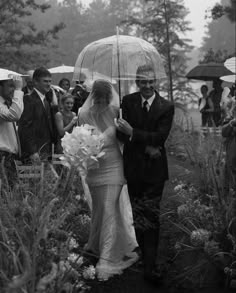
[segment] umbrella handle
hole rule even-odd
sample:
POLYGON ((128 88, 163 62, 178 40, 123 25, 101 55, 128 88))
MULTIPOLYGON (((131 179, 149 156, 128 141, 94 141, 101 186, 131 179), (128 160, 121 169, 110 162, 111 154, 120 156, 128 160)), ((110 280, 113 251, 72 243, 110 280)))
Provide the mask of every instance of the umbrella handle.
POLYGON ((122 109, 120 107, 119 112, 119 118, 123 119, 122 118, 122 109))

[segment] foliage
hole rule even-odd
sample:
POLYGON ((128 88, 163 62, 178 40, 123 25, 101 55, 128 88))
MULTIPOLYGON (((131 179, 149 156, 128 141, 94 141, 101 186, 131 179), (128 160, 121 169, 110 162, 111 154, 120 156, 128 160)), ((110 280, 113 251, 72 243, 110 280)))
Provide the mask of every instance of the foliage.
POLYGON ((82 254, 83 250, 80 240, 86 241, 88 234, 88 224, 90 220, 87 204, 83 198, 82 187, 73 169, 70 171, 62 167, 65 172, 61 172, 61 176, 57 176, 50 168, 46 168, 44 177, 39 183, 30 178, 27 186, 19 181, 13 190, 9 190, 6 186, 2 186, 0 196, 0 251, 1 255, 0 268, 0 286, 3 291, 7 293, 16 292, 40 293, 63 292, 83 292, 89 288, 86 284, 86 280, 94 277, 94 269, 82 254))
MULTIPOLYGON (((211 21, 207 23, 207 31, 206 35, 203 39, 203 44, 201 50, 205 55, 207 53, 206 52, 212 48, 216 53, 218 50, 222 51, 223 55, 226 53, 226 54, 231 55, 235 55, 235 22, 230 21, 228 17, 224 14, 219 18, 215 18, 211 19, 211 21)), ((227 5, 227 1, 221 1, 220 7, 228 6, 227 5)), ((235 14, 235 5, 234 7, 234 16, 235 14)))
POLYGON ((28 20, 33 11, 37 10, 43 13, 51 7, 47 4, 38 4, 38 1, 32 0, 15 0, 11 1, 3 0, 0 5, 0 48, 1 52, 0 61, 2 67, 9 68, 18 71, 29 69, 36 66, 36 64, 46 64, 47 60, 42 48, 45 48, 47 44, 51 39, 56 38, 58 31, 63 28, 63 24, 59 23, 53 27, 46 30, 38 30, 33 22, 28 20))
POLYGON ((214 51, 211 47, 204 55, 203 57, 204 58, 199 61, 200 64, 213 62, 216 63, 224 63, 226 59, 227 59, 233 56, 231 55, 233 54, 229 54, 227 50, 220 50, 214 51))
POLYGON ((226 15, 231 22, 235 22, 236 20, 236 1, 234 0, 230 0, 230 5, 223 5, 218 3, 213 7, 211 11, 211 15, 214 20, 219 18, 223 16, 224 15, 226 15))
POLYGON ((172 197, 166 212, 165 220, 173 225, 174 248, 172 262, 169 269, 172 272, 173 282, 182 286, 190 286, 194 288, 205 286, 216 286, 223 285, 223 280, 229 286, 234 278, 235 268, 235 255, 236 249, 235 242, 236 238, 235 221, 236 203, 233 191, 228 192, 225 185, 224 160, 225 155, 223 151, 221 138, 215 137, 210 134, 203 137, 196 133, 185 133, 185 138, 183 141, 188 158, 195 171, 195 175, 199 178, 197 184, 179 182, 174 189, 175 193, 172 197))
MULTIPOLYGON (((152 43, 157 49, 160 54, 164 57, 167 72, 168 74, 168 68, 167 63, 168 57, 167 53, 169 48, 171 52, 171 61, 174 85, 173 88, 175 93, 183 90, 179 86, 182 77, 184 76, 186 68, 186 52, 190 51, 192 47, 189 45, 189 41, 183 37, 179 37, 189 30, 189 23, 185 19, 187 11, 182 1, 166 1, 166 13, 165 10, 165 6, 164 1, 131 1, 132 4, 136 3, 136 7, 132 14, 123 22, 123 26, 127 29, 128 27, 130 33, 139 36, 152 43), (167 24, 169 31, 169 44, 167 39, 166 30, 167 24)), ((183 88, 184 83, 182 85, 183 88)))

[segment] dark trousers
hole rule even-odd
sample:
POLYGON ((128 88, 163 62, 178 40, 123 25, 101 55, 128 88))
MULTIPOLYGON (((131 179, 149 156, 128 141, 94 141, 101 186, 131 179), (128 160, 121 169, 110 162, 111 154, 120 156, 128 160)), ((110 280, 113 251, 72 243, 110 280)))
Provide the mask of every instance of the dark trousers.
POLYGON ((17 155, 15 154, 0 150, 0 161, 1 165, 0 172, 0 177, 3 181, 3 183, 9 183, 7 184, 11 187, 13 187, 16 182, 17 176, 15 164, 14 160, 18 160, 19 159, 17 155))
POLYGON ((161 200, 165 182, 151 183, 147 183, 139 180, 135 181, 128 181, 128 189, 134 214, 134 222, 136 235, 139 246, 141 250, 143 259, 144 267, 144 273, 150 273, 155 268, 158 250, 160 225, 159 216, 160 202, 161 200), (147 222, 147 226, 140 226, 140 214, 143 218, 144 223, 147 222), (136 215, 138 212, 138 216, 136 215))

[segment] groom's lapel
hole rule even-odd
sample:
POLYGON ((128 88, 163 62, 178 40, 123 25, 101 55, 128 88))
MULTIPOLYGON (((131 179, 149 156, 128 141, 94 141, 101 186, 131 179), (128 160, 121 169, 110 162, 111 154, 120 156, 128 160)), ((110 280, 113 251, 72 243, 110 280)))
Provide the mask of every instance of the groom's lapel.
POLYGON ((156 94, 152 104, 150 108, 148 116, 148 119, 150 122, 153 118, 157 119, 158 115, 159 116, 161 108, 161 100, 159 95, 156 91, 156 94))
POLYGON ((135 115, 137 120, 137 124, 140 125, 138 124, 142 124, 143 118, 142 102, 141 96, 140 93, 138 93, 133 106, 134 106, 135 115))

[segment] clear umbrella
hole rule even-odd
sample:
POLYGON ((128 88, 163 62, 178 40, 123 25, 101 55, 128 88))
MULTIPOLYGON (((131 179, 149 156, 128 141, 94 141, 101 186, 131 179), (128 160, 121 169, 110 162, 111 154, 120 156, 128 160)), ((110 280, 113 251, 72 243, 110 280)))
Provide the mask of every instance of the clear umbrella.
MULTIPOLYGON (((121 96, 120 81, 134 81, 136 78, 136 72, 138 67, 144 65, 152 65, 155 73, 156 79, 161 79, 166 77, 165 69, 164 68, 162 58, 154 46, 146 41, 142 39, 135 37, 117 34, 91 43, 84 48, 79 55, 76 62, 74 72, 73 80, 80 80, 83 74, 82 69, 87 68, 91 73, 96 72, 105 75, 111 82, 114 80, 118 80, 118 87, 119 96, 121 96)), ((96 75, 92 76, 93 80, 96 80, 96 75)))

